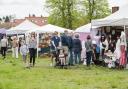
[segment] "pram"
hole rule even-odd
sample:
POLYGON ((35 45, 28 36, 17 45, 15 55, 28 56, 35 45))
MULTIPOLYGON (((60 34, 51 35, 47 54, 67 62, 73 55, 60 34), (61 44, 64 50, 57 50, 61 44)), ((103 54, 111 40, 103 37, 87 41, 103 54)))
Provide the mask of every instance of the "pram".
POLYGON ((52 57, 53 61, 55 62, 54 67, 65 68, 67 68, 66 61, 66 56, 68 55, 65 55, 63 47, 57 47, 57 49, 51 54, 53 54, 52 57))

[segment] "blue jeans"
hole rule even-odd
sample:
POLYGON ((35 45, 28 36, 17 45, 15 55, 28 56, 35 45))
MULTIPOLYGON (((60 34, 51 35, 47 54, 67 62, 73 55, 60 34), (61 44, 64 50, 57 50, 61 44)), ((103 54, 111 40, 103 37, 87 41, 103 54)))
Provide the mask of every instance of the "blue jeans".
POLYGON ((73 53, 72 49, 69 49, 69 56, 70 54, 69 59, 69 63, 68 61, 69 65, 73 65, 73 53))
POLYGON ((88 51, 90 52, 86 52, 86 62, 87 66, 90 66, 92 55, 92 51, 88 51))
POLYGON ((81 60, 81 52, 74 52, 74 54, 75 64, 80 64, 81 60))

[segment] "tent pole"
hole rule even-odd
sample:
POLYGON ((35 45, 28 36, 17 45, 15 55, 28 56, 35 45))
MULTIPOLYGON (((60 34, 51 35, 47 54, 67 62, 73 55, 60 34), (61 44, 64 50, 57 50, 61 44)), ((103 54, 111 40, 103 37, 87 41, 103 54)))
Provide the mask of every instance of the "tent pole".
MULTIPOLYGON (((91 23, 90 34, 92 30, 92 22, 91 20, 91 23)), ((91 37, 94 37, 92 35, 91 33, 91 37)))
POLYGON ((38 53, 39 41, 39 33, 37 31, 37 59, 39 57, 38 53))
POLYGON ((124 32, 126 32, 126 26, 124 24, 124 32))

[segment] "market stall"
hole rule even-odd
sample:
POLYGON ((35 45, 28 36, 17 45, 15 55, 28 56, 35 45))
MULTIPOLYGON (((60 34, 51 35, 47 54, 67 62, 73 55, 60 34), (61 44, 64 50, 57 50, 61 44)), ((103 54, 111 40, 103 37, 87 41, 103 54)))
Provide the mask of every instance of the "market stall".
POLYGON ((69 30, 67 31, 71 32, 73 31, 65 28, 64 28, 49 24, 44 26, 43 26, 33 30, 29 31, 28 31, 24 34, 26 34, 26 36, 33 32, 37 34, 37 45, 38 43, 37 48, 37 57, 38 55, 39 48, 41 51, 41 53, 46 53, 50 51, 50 47, 49 49, 50 45, 49 47, 50 43, 50 37, 52 34, 53 33, 56 31, 60 33, 58 34, 64 33, 65 30, 69 30))
POLYGON ((75 32, 80 34, 80 39, 83 40, 81 41, 86 40, 87 36, 87 35, 91 35, 92 38, 94 38, 94 37, 97 33, 99 29, 99 26, 91 26, 91 23, 89 23, 76 29, 75 32))
MULTIPOLYGON (((125 52, 123 52, 122 49, 126 48, 125 49, 126 52, 128 49, 127 50, 128 40, 128 33, 127 29, 128 23, 128 13, 126 13, 127 9, 128 9, 128 5, 124 5, 126 6, 121 7, 118 11, 105 18, 96 20, 93 20, 92 23, 93 26, 102 26, 101 33, 106 35, 106 38, 107 36, 110 40, 111 38, 111 42, 113 41, 117 42, 117 38, 118 36, 121 40, 122 38, 122 37, 121 33, 125 33, 123 35, 123 43, 124 44, 120 43, 120 46, 122 52, 120 52, 122 53, 120 54, 125 56, 123 56, 127 61, 126 55, 123 54, 125 54, 125 52), (122 44, 124 47, 124 48, 122 48, 122 44), (127 44, 126 42, 127 40, 127 44)), ((119 58, 122 58, 122 56, 121 57, 119 58)))

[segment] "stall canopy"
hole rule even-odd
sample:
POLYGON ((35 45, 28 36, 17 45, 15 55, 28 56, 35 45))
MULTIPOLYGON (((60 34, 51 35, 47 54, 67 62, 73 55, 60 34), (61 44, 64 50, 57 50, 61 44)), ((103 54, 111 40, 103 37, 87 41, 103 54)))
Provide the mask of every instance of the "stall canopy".
POLYGON ((96 20, 93 20, 92 23, 93 26, 121 26, 128 25, 128 15, 127 11, 128 9, 128 5, 124 5, 126 6, 120 7, 120 9, 118 11, 105 18, 96 20))
POLYGON ((40 27, 28 20, 26 20, 17 26, 12 28, 7 31, 6 32, 7 35, 12 34, 25 34, 27 30, 28 31, 33 30, 38 28, 40 27))
POLYGON ((56 31, 60 33, 62 33, 66 30, 70 31, 69 32, 73 31, 65 28, 60 27, 53 25, 49 24, 44 26, 43 26, 33 30, 25 32, 28 33, 34 32, 39 33, 52 33, 56 31))
POLYGON ((0 29, 0 34, 6 34, 7 29, 3 28, 0 29))
POLYGON ((89 23, 76 29, 75 32, 79 32, 90 33, 92 31, 90 30, 92 29, 90 28, 95 29, 99 27, 97 26, 92 26, 92 28, 91 25, 91 23, 89 23))

